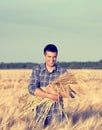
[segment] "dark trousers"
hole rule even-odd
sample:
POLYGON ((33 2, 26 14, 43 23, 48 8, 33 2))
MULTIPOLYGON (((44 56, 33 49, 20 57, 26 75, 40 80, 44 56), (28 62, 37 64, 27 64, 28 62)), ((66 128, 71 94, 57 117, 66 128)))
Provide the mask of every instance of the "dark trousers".
MULTIPOLYGON (((44 128, 48 126, 48 124, 49 126, 53 119, 57 120, 55 121, 59 123, 64 119, 63 106, 63 100, 60 96, 60 99, 58 103, 54 102, 56 103, 53 103, 49 111, 48 110, 48 114, 47 114, 45 119, 44 119, 42 123, 38 124, 36 124, 36 127, 39 127, 44 128)), ((42 117, 44 113, 42 112, 43 110, 42 111, 43 105, 41 105, 37 107, 36 112, 35 121, 39 120, 38 121, 39 123, 39 121, 42 117)))

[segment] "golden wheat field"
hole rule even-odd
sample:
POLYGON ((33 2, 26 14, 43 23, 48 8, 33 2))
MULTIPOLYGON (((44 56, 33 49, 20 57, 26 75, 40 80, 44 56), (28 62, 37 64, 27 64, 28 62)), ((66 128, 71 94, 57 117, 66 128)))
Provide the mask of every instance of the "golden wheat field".
MULTIPOLYGON (((52 123, 44 130, 102 130, 102 70, 93 70, 83 69, 81 70, 70 70, 65 74, 54 80, 54 82, 52 83, 56 90, 58 86, 67 96, 64 100, 64 109, 65 119, 59 124, 58 125, 54 119, 53 119, 52 123)), ((33 127, 35 123, 34 118, 34 114, 33 110, 34 106, 33 106, 35 101, 37 105, 37 100, 32 96, 29 94, 28 90, 28 86, 30 79, 30 77, 32 70, 28 69, 30 70, 0 70, 0 130, 39 130, 33 127)))

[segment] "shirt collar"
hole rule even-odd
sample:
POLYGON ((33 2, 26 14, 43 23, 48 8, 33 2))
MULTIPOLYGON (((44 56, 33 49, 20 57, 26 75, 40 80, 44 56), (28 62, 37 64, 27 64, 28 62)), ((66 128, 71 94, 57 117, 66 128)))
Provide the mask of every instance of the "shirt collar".
MULTIPOLYGON (((47 70, 45 64, 45 63, 41 65, 41 71, 46 71, 47 70)), ((53 71, 57 70, 57 64, 55 64, 55 69, 53 71)))

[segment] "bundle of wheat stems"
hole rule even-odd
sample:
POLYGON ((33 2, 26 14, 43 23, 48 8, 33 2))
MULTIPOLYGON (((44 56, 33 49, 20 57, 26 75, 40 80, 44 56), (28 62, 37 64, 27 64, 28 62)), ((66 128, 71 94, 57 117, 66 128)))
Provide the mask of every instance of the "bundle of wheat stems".
MULTIPOLYGON (((85 84, 81 78, 80 79, 74 74, 69 71, 66 72, 62 75, 54 80, 51 84, 52 85, 54 90, 56 91, 58 95, 62 95, 66 98, 75 98, 75 96, 78 90, 78 92, 79 96, 84 93, 82 89, 82 88, 85 84)), ((26 95, 25 95, 19 100, 23 101, 23 102, 19 109, 20 109, 20 116, 24 116, 24 112, 26 115, 29 111, 33 111, 33 117, 35 117, 36 113, 36 108, 39 106, 41 106, 41 112, 40 112, 38 117, 36 121, 34 123, 33 121, 34 127, 43 125, 49 111, 51 107, 54 102, 54 101, 51 100, 47 98, 44 98, 33 96, 29 94, 26 95)), ((58 108, 61 114, 63 110, 64 115, 65 113, 65 119, 68 120, 68 118, 63 108, 62 110, 62 107, 60 107, 60 104, 58 100, 58 104, 59 108, 58 108)), ((45 87, 42 87, 43 90, 45 90, 45 87)))

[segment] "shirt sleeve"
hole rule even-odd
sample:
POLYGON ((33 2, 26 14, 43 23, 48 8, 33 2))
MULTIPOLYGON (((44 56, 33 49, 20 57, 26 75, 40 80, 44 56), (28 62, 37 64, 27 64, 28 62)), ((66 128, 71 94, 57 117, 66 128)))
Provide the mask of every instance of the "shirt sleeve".
POLYGON ((66 72, 68 70, 65 68, 62 69, 62 74, 66 72))
POLYGON ((29 93, 33 95, 34 95, 34 91, 37 90, 35 89, 40 87, 39 77, 38 74, 39 72, 38 71, 39 69, 34 67, 32 71, 31 77, 30 78, 30 82, 28 86, 29 93))
POLYGON ((60 75, 64 74, 67 70, 66 68, 61 67, 60 70, 60 75))

